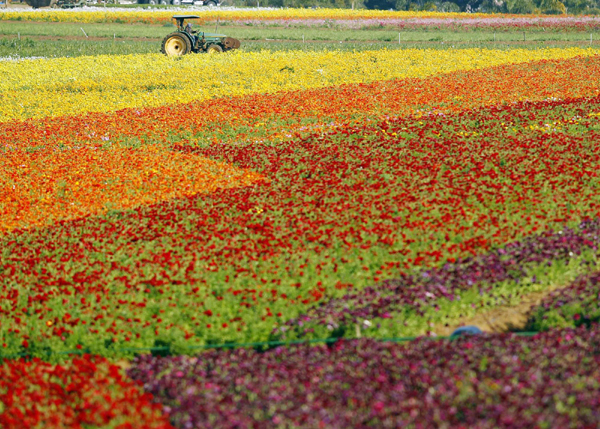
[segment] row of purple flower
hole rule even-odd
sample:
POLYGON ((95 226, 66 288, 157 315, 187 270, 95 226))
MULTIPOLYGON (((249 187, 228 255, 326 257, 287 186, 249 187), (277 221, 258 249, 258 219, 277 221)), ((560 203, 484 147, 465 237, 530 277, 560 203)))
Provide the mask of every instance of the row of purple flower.
POLYGON ((466 336, 453 340, 420 339, 409 343, 380 342, 372 339, 340 340, 332 345, 282 347, 262 353, 249 349, 207 352, 195 357, 138 357, 128 373, 161 401, 175 426, 183 428, 221 427, 379 427, 503 427, 518 428, 541 427, 600 427, 600 326, 594 324, 589 328, 553 330, 530 337, 517 337, 513 334, 466 336))
POLYGON ((390 18, 350 19, 325 19, 321 18, 268 20, 252 19, 234 21, 239 25, 258 26, 265 25, 291 27, 335 27, 353 29, 361 29, 383 27, 411 30, 432 28, 447 29, 461 29, 465 30, 476 29, 504 30, 525 29, 545 31, 550 30, 573 31, 586 31, 600 28, 600 17, 585 16, 554 17, 550 16, 530 18, 510 16, 512 17, 424 18, 390 18))

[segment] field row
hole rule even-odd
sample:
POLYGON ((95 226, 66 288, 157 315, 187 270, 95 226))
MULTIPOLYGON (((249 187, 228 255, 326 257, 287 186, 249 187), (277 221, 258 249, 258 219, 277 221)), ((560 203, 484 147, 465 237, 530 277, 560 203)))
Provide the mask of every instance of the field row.
POLYGON ((4 361, 0 366, 0 425, 3 429, 15 429, 41 427, 50 429, 92 427, 106 427, 127 428, 140 427, 156 429, 165 429, 172 428, 160 405, 156 403, 152 395, 143 391, 139 385, 124 375, 122 369, 102 358, 86 356, 77 357, 62 365, 53 365, 37 360, 16 360, 4 361))
POLYGON ((145 107, 186 103, 193 101, 252 94, 315 88, 353 83, 365 83, 401 78, 419 78, 442 73, 547 59, 557 59, 596 55, 596 49, 567 48, 563 49, 526 50, 520 49, 501 51, 482 49, 440 50, 421 50, 346 52, 303 52, 299 51, 247 53, 236 51, 221 56, 203 55, 192 55, 176 60, 160 54, 66 58, 38 61, 5 62, 0 65, 0 71, 7 76, 0 84, 4 99, 0 111, 0 121, 70 115, 86 112, 105 112, 134 107, 145 107))
MULTIPOLYGON (((371 51, 379 49, 400 50, 419 48, 440 51, 469 48, 488 48, 503 50, 518 47, 522 49, 563 48, 570 46, 591 47, 600 44, 597 21, 589 17, 554 17, 524 18, 501 16, 474 19, 469 15, 452 18, 399 18, 382 20, 340 20, 310 19, 275 21, 249 20, 245 21, 203 20, 194 22, 194 28, 201 32, 219 32, 242 40, 241 50, 245 52, 278 51, 371 51)), ((0 57, 13 59, 74 57, 108 55, 155 54, 160 51, 160 42, 166 35, 175 30, 175 24, 166 22, 148 24, 144 23, 132 24, 121 20, 106 22, 36 22, 27 20, 15 21, 0 20, 0 57)))
MULTIPOLYGON (((193 23, 195 31, 211 33, 217 32, 232 36, 245 42, 242 49, 247 51, 247 42, 253 41, 274 42, 294 41, 319 42, 333 41, 373 43, 392 42, 396 44, 435 42, 458 43, 495 42, 521 42, 544 41, 548 42, 573 41, 589 41, 592 32, 592 41, 600 35, 592 29, 581 29, 581 31, 564 31, 550 28, 538 29, 508 28, 504 30, 494 29, 481 29, 474 31, 469 28, 428 28, 402 29, 389 27, 360 29, 329 27, 261 26, 263 25, 250 26, 233 23, 193 23)), ((88 43, 102 39, 117 43, 126 39, 130 41, 140 41, 145 40, 160 41, 168 34, 176 29, 175 24, 151 25, 136 25, 113 23, 92 23, 88 24, 70 23, 33 24, 26 21, 0 21, 0 35, 17 39, 29 36, 37 40, 60 39, 67 41, 84 40, 88 43)))
MULTIPOLYGON (((360 22, 371 19, 385 20, 390 19, 411 19, 434 18, 444 19, 448 18, 461 19, 486 18, 487 14, 471 14, 467 15, 454 13, 366 10, 336 9, 289 9, 245 9, 194 11, 194 14, 199 15, 203 21, 214 21, 218 19, 224 21, 250 21, 254 20, 267 21, 287 21, 312 19, 313 20, 350 20, 360 22)), ((103 22, 114 22, 154 24, 171 22, 174 12, 162 10, 116 10, 110 9, 99 11, 68 10, 4 11, 0 13, 0 20, 52 22, 78 22, 82 23, 103 22)), ((522 16, 506 16, 510 18, 522 19, 522 16)))
MULTIPOLYGON (((600 18, 592 16, 547 16, 498 14, 494 15, 473 13, 468 14, 420 11, 398 11, 334 9, 285 9, 255 10, 249 9, 194 11, 200 18, 199 23, 220 22, 252 26, 318 27, 355 29, 388 27, 399 29, 456 29, 460 30, 493 29, 526 29, 576 31, 587 31, 600 28, 600 18)), ((119 10, 109 9, 100 11, 62 10, 47 10, 8 12, 0 12, 0 21, 62 22, 91 23, 120 23, 165 24, 171 22, 174 11, 156 10, 119 10)))

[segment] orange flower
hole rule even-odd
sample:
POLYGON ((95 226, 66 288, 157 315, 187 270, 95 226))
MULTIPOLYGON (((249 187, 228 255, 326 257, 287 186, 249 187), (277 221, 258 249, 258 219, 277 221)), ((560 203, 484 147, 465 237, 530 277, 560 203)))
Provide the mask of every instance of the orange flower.
POLYGON ((259 174, 193 155, 171 152, 160 146, 149 145, 136 149, 118 147, 105 148, 93 146, 77 146, 59 149, 46 147, 36 151, 17 150, 6 153, 1 174, 8 179, 0 185, 0 232, 22 227, 38 226, 64 219, 104 213, 112 209, 116 210, 132 208, 141 205, 154 203, 167 199, 186 197, 202 192, 211 192, 219 188, 228 188, 247 185, 263 178, 259 174))

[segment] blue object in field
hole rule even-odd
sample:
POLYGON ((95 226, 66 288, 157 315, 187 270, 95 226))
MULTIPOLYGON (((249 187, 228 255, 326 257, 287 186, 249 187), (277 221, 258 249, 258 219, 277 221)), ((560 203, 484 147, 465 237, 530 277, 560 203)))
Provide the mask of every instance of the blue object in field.
POLYGON ((484 333, 476 326, 468 325, 470 326, 463 326, 456 329, 451 335, 451 337, 454 337, 464 335, 476 335, 484 333))

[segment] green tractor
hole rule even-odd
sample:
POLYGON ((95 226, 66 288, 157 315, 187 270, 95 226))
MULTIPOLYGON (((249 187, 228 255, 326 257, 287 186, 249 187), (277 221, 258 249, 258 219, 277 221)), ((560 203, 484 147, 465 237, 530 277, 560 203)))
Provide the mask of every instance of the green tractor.
POLYGON ((201 17, 194 15, 176 15, 172 17, 177 22, 177 31, 166 36, 162 41, 161 52, 168 56, 181 56, 191 52, 198 53, 202 52, 211 53, 218 53, 235 49, 240 48, 240 41, 222 34, 199 32, 191 29, 191 22, 184 26, 185 19, 197 19, 201 17))

